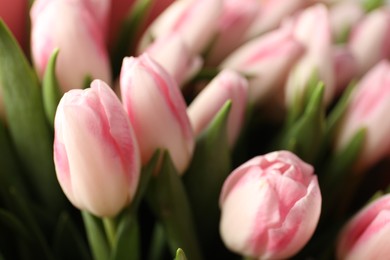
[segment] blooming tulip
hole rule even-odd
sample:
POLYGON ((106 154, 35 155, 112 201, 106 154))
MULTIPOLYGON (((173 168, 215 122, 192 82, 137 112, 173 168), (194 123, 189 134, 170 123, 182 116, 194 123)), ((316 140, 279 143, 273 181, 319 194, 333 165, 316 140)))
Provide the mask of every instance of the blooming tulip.
POLYGON ((346 146, 357 131, 362 127, 366 128, 366 135, 364 144, 360 154, 360 158, 356 167, 362 170, 370 166, 387 154, 390 148, 390 139, 387 137, 390 130, 390 120, 383 120, 388 118, 388 114, 390 107, 390 63, 387 61, 382 61, 370 70, 361 80, 356 87, 353 93, 339 130, 336 140, 336 149, 339 150, 346 146))
POLYGON ((181 86, 201 69, 203 62, 202 58, 198 55, 195 56, 187 47, 178 33, 175 34, 165 37, 161 38, 152 43, 145 51, 156 61, 175 79, 179 86, 181 86))
POLYGON ((321 196, 317 178, 313 173, 313 167, 301 160, 295 155, 287 151, 280 151, 253 158, 233 171, 224 183, 220 198, 221 215, 220 230, 222 238, 226 246, 233 251, 242 255, 258 259, 285 259, 295 254, 308 242, 314 231, 319 219, 321 207, 321 196))
POLYGON ((258 101, 262 101, 272 94, 282 93, 281 88, 289 70, 300 56, 303 51, 302 44, 295 40, 291 29, 286 27, 266 34, 250 41, 239 48, 226 58, 221 64, 220 68, 226 68, 233 69, 249 76, 249 96, 251 102, 258 101))
POLYGON ((390 50, 388 47, 390 43, 390 9, 386 8, 380 8, 366 15, 364 19, 352 30, 348 45, 356 59, 358 64, 359 74, 362 75, 383 58, 390 58, 390 50))
POLYGON ((302 100, 307 90, 309 83, 313 76, 317 76, 317 79, 323 81, 325 85, 324 99, 326 104, 329 104, 333 97, 335 87, 333 65, 332 48, 331 44, 332 42, 329 17, 329 12, 323 4, 318 4, 304 10, 299 16, 296 21, 292 21, 294 29, 294 36, 300 43, 304 45, 306 49, 305 53, 290 72, 286 85, 286 101, 288 106, 291 106, 294 102, 302 100))
POLYGON ((137 188, 140 170, 140 161, 138 148, 133 131, 127 116, 119 100, 111 89, 102 81, 96 80, 91 83, 91 88, 84 90, 72 90, 65 94, 58 105, 55 122, 54 159, 58 180, 65 194, 74 205, 80 209, 86 210, 98 216, 115 216, 125 206, 131 202, 137 188))
POLYGON ((387 245, 390 237, 390 194, 381 197, 370 203, 356 214, 345 226, 339 236, 337 247, 337 255, 338 259, 350 260, 361 259, 387 259, 390 254, 390 247, 387 245))
POLYGON ((247 106, 247 92, 248 84, 245 78, 244 78, 234 71, 228 70, 223 70, 201 91, 188 108, 188 113, 195 135, 199 135, 208 125, 222 107, 226 101, 231 100, 232 102, 232 107, 228 118, 227 127, 227 132, 228 142, 230 146, 233 146, 238 136, 244 120, 245 110, 247 106))
POLYGON ((221 13, 222 7, 222 0, 199 0, 195 1, 191 0, 180 0, 173 3, 158 17, 156 19, 147 30, 144 35, 139 48, 141 52, 149 45, 151 41, 175 32, 181 34, 183 40, 190 50, 195 54, 200 54, 210 42, 216 31, 218 19, 221 13), (198 18, 202 16, 202 20, 198 18))
POLYGON ((63 92, 75 88, 82 88, 87 77, 98 78, 103 80, 109 82, 111 78, 108 54, 105 48, 105 41, 103 28, 101 28, 101 24, 102 20, 95 16, 98 11, 92 11, 84 1, 60 0, 56 1, 36 0, 31 10, 32 28, 31 34, 32 56, 34 64, 40 78, 42 78, 46 68, 50 56, 55 48, 60 48, 56 66, 56 73, 63 92))
POLYGON ((183 173, 190 161, 194 148, 194 141, 192 129, 186 111, 186 105, 183 97, 176 83, 165 70, 149 57, 148 54, 144 54, 137 58, 131 57, 124 58, 120 76, 120 84, 122 100, 131 122, 134 127, 135 133, 140 147, 142 163, 147 163, 157 149, 167 149, 169 152, 175 166, 179 173, 183 173))
POLYGON ((217 34, 213 42, 211 49, 207 51, 207 64, 212 65, 218 65, 224 57, 238 47, 244 40, 244 34, 256 17, 260 3, 256 0, 247 0, 243 1, 239 0, 225 0, 224 3, 221 16, 218 23, 217 34))

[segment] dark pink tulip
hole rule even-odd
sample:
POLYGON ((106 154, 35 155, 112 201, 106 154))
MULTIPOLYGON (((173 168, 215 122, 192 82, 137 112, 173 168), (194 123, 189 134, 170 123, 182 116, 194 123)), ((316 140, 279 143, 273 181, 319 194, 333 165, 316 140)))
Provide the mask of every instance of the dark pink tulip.
POLYGON ((0 0, 0 17, 5 23, 9 28, 22 47, 24 48, 26 44, 27 37, 28 15, 28 0, 0 0))
POLYGON ((54 159, 58 180, 64 192, 73 205, 80 209, 86 210, 98 216, 109 217, 115 216, 122 209, 131 202, 137 189, 141 165, 138 147, 131 125, 120 101, 111 89, 103 81, 95 80, 88 89, 84 90, 75 89, 65 93, 58 106, 55 121, 54 159))
POLYGON ((148 162, 157 149, 164 149, 168 150, 175 166, 179 173, 183 173, 191 160, 194 148, 194 138, 189 119, 186 112, 186 105, 183 97, 177 84, 167 72, 147 55, 146 53, 137 58, 131 57, 126 57, 123 61, 120 77, 120 85, 122 98, 124 107, 127 112, 134 129, 140 147, 142 163, 144 164, 148 162))
POLYGON ((231 173, 224 183, 220 197, 221 217, 220 232, 225 245, 231 250, 244 256, 256 259, 286 259, 297 253, 310 239, 317 225, 321 209, 321 195, 317 179, 312 166, 304 162, 295 155, 287 151, 278 151, 261 156, 255 157, 239 167, 231 173))

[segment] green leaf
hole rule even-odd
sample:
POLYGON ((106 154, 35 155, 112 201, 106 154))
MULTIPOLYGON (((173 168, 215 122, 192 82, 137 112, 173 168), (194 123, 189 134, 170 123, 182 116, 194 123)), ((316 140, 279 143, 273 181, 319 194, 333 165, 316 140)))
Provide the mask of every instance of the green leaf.
POLYGON ((117 233, 117 241, 112 253, 112 260, 118 260, 127 259, 136 260, 140 259, 140 252, 139 229, 139 225, 137 220, 134 215, 127 215, 122 217, 122 218, 119 222, 117 233))
POLYGON ((40 202, 44 204, 48 210, 54 213, 58 213, 64 204, 64 196, 56 179, 52 157, 53 157, 53 133, 51 132, 44 113, 41 94, 37 78, 15 40, 2 21, 0 21, 0 81, 8 124, 11 136, 17 152, 23 164, 30 172, 26 177, 28 177, 40 202))
POLYGON ((314 162, 319 154, 325 129, 325 115, 323 102, 324 86, 322 83, 318 83, 311 94, 310 99, 306 107, 302 116, 289 128, 287 130, 282 137, 282 141, 280 147, 283 149, 289 149, 305 161, 310 163, 314 162))
POLYGON ((177 248, 175 260, 187 260, 186 256, 183 250, 179 248, 178 250, 177 248))
POLYGON ((63 212, 60 216, 57 225, 54 238, 53 249, 55 253, 57 259, 63 259, 61 260, 70 259, 78 259, 87 260, 91 259, 87 246, 79 231, 75 225, 67 212, 63 212))
POLYGON ((185 189, 179 176, 174 166, 170 157, 169 152, 165 151, 162 158, 161 168, 157 175, 151 181, 146 197, 149 205, 164 227, 168 242, 172 255, 175 255, 177 248, 183 248, 187 253, 191 259, 198 260, 202 258, 196 235, 192 214, 190 206, 185 189))
POLYGON ((155 0, 138 0, 134 3, 131 11, 125 20, 119 33, 119 36, 116 42, 116 46, 112 50, 111 54, 114 77, 119 75, 122 63, 123 57, 127 56, 127 53, 130 49, 130 53, 135 53, 135 48, 136 40, 140 31, 140 30, 143 25, 148 14, 149 10, 151 6, 155 0))
POLYGON ((59 49, 55 49, 50 58, 47 65, 42 84, 43 103, 47 119, 51 126, 54 127, 54 120, 57 107, 59 102, 61 98, 61 93, 55 70, 56 70, 56 61, 59 53, 59 49))
POLYGON ((85 227, 90 248, 92 252, 93 258, 95 260, 105 260, 109 259, 110 253, 109 245, 103 228, 101 219, 92 215, 86 211, 82 211, 82 215, 85 227))
POLYGON ((231 156, 227 139, 227 120, 232 105, 231 101, 227 101, 214 118, 209 126, 198 138, 193 158, 188 170, 184 174, 183 179, 192 208, 200 242, 205 253, 211 252, 215 242, 219 239, 219 222, 220 214, 218 201, 221 189, 224 181, 231 171, 231 156))
POLYGON ((363 7, 367 13, 379 8, 386 4, 386 1, 384 0, 363 0, 362 2, 363 7))

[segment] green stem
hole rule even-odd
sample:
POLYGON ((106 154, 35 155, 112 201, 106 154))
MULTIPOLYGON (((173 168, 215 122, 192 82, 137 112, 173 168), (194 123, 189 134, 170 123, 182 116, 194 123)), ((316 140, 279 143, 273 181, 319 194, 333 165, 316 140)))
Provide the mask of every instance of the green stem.
POLYGON ((107 239, 111 250, 114 248, 115 248, 116 240, 116 224, 114 219, 112 218, 105 217, 104 219, 103 217, 103 224, 107 239))
POLYGON ((148 259, 151 260, 156 260, 161 259, 163 250, 165 249, 166 243, 166 239, 163 226, 161 224, 157 223, 156 222, 156 226, 155 226, 153 231, 151 243, 149 248, 149 252, 148 259))

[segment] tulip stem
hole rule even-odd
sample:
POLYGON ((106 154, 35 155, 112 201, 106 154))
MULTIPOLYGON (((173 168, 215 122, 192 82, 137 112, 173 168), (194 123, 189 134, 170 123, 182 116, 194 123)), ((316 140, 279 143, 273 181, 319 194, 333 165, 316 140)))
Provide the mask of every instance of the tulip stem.
POLYGON ((103 224, 107 239, 111 250, 114 249, 116 242, 116 227, 115 220, 112 218, 105 217, 104 219, 103 217, 103 224))

